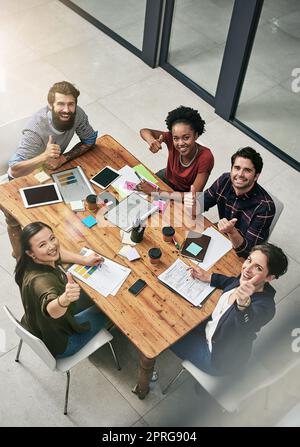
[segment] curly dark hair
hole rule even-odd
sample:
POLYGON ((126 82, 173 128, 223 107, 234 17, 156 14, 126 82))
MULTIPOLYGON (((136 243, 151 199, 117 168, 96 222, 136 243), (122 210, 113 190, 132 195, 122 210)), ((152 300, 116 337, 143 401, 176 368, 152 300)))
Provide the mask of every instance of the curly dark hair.
POLYGON ((47 100, 48 98, 48 103, 52 106, 55 100, 55 93, 59 93, 65 95, 72 95, 74 98, 77 105, 77 99, 80 94, 80 91, 72 84, 67 81, 62 81, 54 84, 49 90, 47 100))
POLYGON ((234 163, 236 158, 239 157, 245 158, 251 160, 254 166, 256 174, 257 174, 261 173, 263 166, 263 161, 261 155, 252 148, 248 146, 240 149, 232 155, 231 160, 231 167, 232 167, 234 163))
POLYGON ((204 133, 205 129, 205 121, 201 117, 198 111, 190 107, 181 106, 169 112, 165 121, 167 125, 168 130, 171 132, 174 125, 178 123, 182 123, 189 124, 195 132, 196 132, 200 135, 204 133))

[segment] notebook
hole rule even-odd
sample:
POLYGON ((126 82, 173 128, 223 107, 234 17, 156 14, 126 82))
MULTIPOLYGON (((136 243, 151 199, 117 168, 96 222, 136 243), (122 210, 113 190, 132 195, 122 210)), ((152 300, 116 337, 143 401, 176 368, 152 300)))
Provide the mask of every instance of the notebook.
POLYGON ((211 237, 194 231, 190 231, 187 236, 181 247, 181 255, 190 258, 199 262, 203 262, 203 261, 211 239, 211 237))

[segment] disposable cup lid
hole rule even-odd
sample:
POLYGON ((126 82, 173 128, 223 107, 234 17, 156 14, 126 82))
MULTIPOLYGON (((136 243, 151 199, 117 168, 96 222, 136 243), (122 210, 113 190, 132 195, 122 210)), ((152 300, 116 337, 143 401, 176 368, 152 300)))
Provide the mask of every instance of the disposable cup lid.
POLYGON ((90 203, 96 203, 97 197, 96 195, 92 194, 91 194, 86 197, 86 201, 90 203))
POLYGON ((148 253, 150 258, 156 259, 160 258, 162 253, 160 249, 158 248, 151 248, 148 253))
POLYGON ((164 236, 173 236, 175 232, 174 228, 170 226, 166 227, 163 227, 162 231, 164 236))

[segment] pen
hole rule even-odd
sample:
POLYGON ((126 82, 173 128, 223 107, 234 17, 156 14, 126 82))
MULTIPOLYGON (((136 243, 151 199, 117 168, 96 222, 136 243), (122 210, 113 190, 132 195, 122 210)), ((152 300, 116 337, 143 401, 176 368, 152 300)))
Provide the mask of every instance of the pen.
POLYGON ((178 243, 175 238, 172 238, 172 240, 177 250, 180 250, 180 247, 178 243))
POLYGON ((135 171, 135 173, 140 180, 143 181, 143 179, 137 171, 135 171))
POLYGON ((143 177, 137 172, 135 170, 135 173, 140 180, 143 181, 144 181, 149 184, 154 188, 156 189, 157 187, 157 185, 149 180, 143 177))

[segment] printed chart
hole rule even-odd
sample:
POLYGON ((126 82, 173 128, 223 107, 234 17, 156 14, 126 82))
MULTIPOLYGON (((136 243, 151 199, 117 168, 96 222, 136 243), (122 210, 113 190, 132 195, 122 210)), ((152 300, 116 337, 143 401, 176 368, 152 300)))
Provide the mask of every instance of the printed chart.
MULTIPOLYGON (((86 266, 75 264, 69 268, 69 272, 77 278, 87 284, 105 297, 106 297, 110 294, 114 296, 120 288, 132 270, 103 256, 105 261, 99 266, 86 266)), ((90 249, 85 248, 81 252, 86 257, 94 252, 90 249)))
POLYGON ((53 179, 57 185, 65 202, 68 203, 73 201, 82 200, 89 194, 95 194, 93 189, 81 168, 82 167, 76 167, 56 173, 52 175, 53 179))

